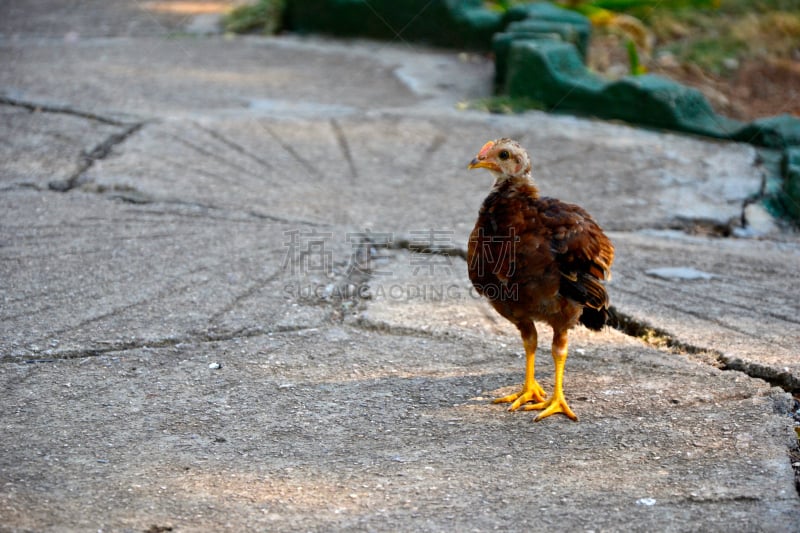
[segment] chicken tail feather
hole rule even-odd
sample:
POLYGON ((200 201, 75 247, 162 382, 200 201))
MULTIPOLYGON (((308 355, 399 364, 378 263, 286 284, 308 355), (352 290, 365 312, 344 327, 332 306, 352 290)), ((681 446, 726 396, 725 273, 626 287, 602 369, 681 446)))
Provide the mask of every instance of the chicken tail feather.
POLYGON ((604 307, 599 309, 595 309, 590 307, 584 307, 583 311, 580 317, 580 322, 588 328, 596 331, 600 331, 606 323, 608 321, 609 315, 608 309, 604 307))

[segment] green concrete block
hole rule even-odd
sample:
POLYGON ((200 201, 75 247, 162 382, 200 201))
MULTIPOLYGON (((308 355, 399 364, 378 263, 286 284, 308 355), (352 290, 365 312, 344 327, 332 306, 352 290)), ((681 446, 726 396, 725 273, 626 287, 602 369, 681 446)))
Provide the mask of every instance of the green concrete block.
POLYGON ((602 78, 588 71, 573 44, 549 40, 516 40, 511 43, 508 72, 507 93, 512 97, 529 98, 540 102, 552 110, 569 110, 586 112, 587 109, 591 109, 600 97, 605 84, 602 78))
POLYGON ((791 115, 785 114, 777 116, 771 117, 756 120, 747 125, 734 135, 735 140, 772 148, 783 149, 792 146, 800 146, 800 119, 791 115))
POLYGON ((505 18, 507 23, 523 20, 537 20, 558 22, 581 26, 591 27, 591 24, 587 17, 574 11, 558 7, 551 3, 547 2, 532 2, 534 3, 518 4, 513 6, 506 11, 505 18))
POLYGON ((285 4, 284 13, 284 26, 288 29, 301 33, 308 33, 319 30, 323 26, 325 21, 328 17, 324 16, 324 11, 327 7, 327 0, 287 0, 285 4))
POLYGON ((800 171, 800 145, 796 146, 792 146, 783 151, 781 162, 781 170, 784 175, 791 171, 800 171))
POLYGON ((587 70, 573 44, 549 40, 525 40, 501 37, 494 42, 496 47, 509 46, 507 91, 511 97, 528 98, 541 102, 549 109, 578 112, 608 119, 619 119, 638 124, 722 138, 726 138, 743 127, 740 122, 717 115, 700 92, 665 78, 653 75, 630 77, 611 83, 587 70))
POLYGON ((589 44, 589 28, 558 22, 539 20, 527 19, 510 23, 504 33, 497 33, 492 39, 492 50, 494 54, 494 65, 495 85, 500 91, 505 83, 505 79, 508 72, 508 56, 511 50, 511 43, 516 39, 531 40, 551 39, 573 43, 581 54, 581 59, 585 62, 589 44))
POLYGON ((785 210, 798 222, 800 222, 800 146, 794 146, 784 150, 781 163, 781 172, 783 180, 782 191, 786 197, 781 198, 785 210))
POLYGON ((585 62, 587 55, 591 29, 590 25, 569 23, 557 21, 538 19, 526 19, 519 21, 512 22, 504 29, 508 33, 516 34, 525 33, 550 34, 558 34, 564 41, 574 43, 585 62))
POLYGON ((741 123, 716 114, 700 91, 685 86, 666 78, 654 75, 628 76, 616 82, 608 84, 603 93, 599 107, 591 111, 596 115, 605 118, 621 119, 633 123, 721 138, 727 138, 741 127, 741 123))
POLYGON ((494 33, 501 30, 504 23, 503 15, 483 8, 482 0, 371 0, 367 3, 363 0, 288 0, 286 11, 286 24, 289 29, 302 33, 320 32, 342 36, 362 36, 395 41, 424 42, 435 45, 486 50, 490 48, 491 38, 494 33))
POLYGON ((540 2, 513 6, 506 12, 504 20, 507 25, 503 34, 496 34, 492 41, 492 49, 495 54, 495 86, 503 92, 508 71, 509 57, 512 42, 517 39, 529 40, 555 39, 572 43, 576 46, 584 62, 588 53, 589 41, 591 33, 591 24, 587 18, 575 12, 561 8, 549 3, 540 2))
POLYGON ((456 42, 462 42, 464 47, 479 50, 486 50, 490 48, 493 35, 502 30, 504 22, 502 14, 488 10, 482 7, 471 7, 459 6, 451 10, 451 15, 453 19, 453 30, 455 34, 449 38, 447 45, 454 46, 456 42))
POLYGON ((527 40, 549 40, 562 41, 561 35, 556 33, 520 32, 513 33, 497 33, 493 36, 492 43, 492 47, 495 57, 495 88, 498 93, 506 93, 505 83, 508 72, 509 58, 512 44, 514 41, 527 40))

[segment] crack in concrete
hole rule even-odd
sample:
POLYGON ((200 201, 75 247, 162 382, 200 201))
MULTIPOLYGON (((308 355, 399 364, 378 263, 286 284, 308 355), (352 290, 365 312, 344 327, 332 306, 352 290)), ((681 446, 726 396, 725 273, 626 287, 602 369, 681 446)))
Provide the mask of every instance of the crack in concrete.
POLYGON ((251 171, 245 167, 233 161, 231 161, 219 155, 215 152, 204 148, 176 134, 166 134, 171 138, 182 144, 192 150, 203 156, 207 157, 233 169, 238 171, 260 179, 261 176, 251 171))
MULTIPOLYGON (((113 118, 67 105, 25 100, 14 98, 6 94, 0 94, 0 104, 27 109, 33 113, 44 112, 69 115, 109 125, 123 127, 123 131, 112 134, 87 152, 82 152, 79 157, 79 161, 74 172, 67 179, 51 181, 48 185, 49 189, 58 192, 67 192, 78 186, 82 177, 96 162, 105 158, 111 153, 114 147, 122 143, 142 128, 147 122, 142 120, 136 121, 113 118)), ((35 183, 22 182, 9 185, 2 188, 0 192, 5 192, 11 190, 27 188, 42 191, 46 189, 35 183)))
MULTIPOLYGON (((213 204, 176 199, 167 199, 151 198, 146 201, 137 201, 124 197, 112 195, 111 197, 128 203, 148 205, 181 206, 222 213, 223 215, 234 211, 252 219, 290 225, 300 225, 312 227, 327 227, 329 224, 299 219, 293 219, 262 213, 252 209, 235 210, 227 207, 217 206, 213 204)), ((211 216, 207 214, 197 215, 191 215, 174 211, 168 211, 163 214, 171 214, 181 216, 194 216, 206 218, 230 221, 235 220, 233 217, 225 216, 211 216)))
POLYGON ((267 124, 260 120, 255 122, 270 135, 279 145, 285 151, 298 163, 307 171, 312 175, 317 178, 323 177, 323 173, 319 171, 319 169, 299 154, 292 145, 287 142, 267 124))
POLYGON ((197 128, 205 132, 214 139, 240 154, 252 160, 267 169, 272 169, 273 165, 266 160, 249 151, 248 149, 225 136, 221 133, 211 128, 208 128, 193 120, 192 124, 197 128))
MULTIPOLYGON (((233 188, 239 185, 240 180, 235 179, 234 175, 230 176, 210 171, 200 166, 187 166, 186 161, 177 161, 163 155, 160 155, 157 160, 181 171, 191 170, 193 173, 207 177, 213 180, 218 180, 222 182, 230 184, 233 188)), ((168 137, 172 134, 160 132, 156 132, 156 135, 160 135, 166 137, 168 137)))
POLYGON ((78 109, 68 105, 31 101, 14 98, 5 94, 0 94, 0 104, 3 104, 27 109, 32 112, 43 112, 65 114, 91 120, 105 124, 116 126, 129 126, 142 123, 141 121, 129 121, 117 119, 105 116, 92 112, 78 109))
MULTIPOLYGON (((737 217, 732 218, 724 223, 717 220, 692 217, 687 217, 677 216, 667 223, 664 229, 676 230, 691 235, 699 235, 721 237, 729 237, 733 235, 734 227, 736 227, 737 217)), ((738 221, 739 223, 744 215, 744 205, 738 221)))
POLYGON ((39 184, 31 182, 16 182, 10 184, 6 186, 0 187, 0 193, 24 189, 31 189, 37 191, 45 191, 39 184))
MULTIPOLYGON (((152 294, 147 295, 130 302, 114 307, 107 311, 62 328, 53 330, 47 336, 56 337, 70 331, 78 330, 88 325, 110 318, 118 316, 128 310, 160 300, 173 295, 183 293, 196 286, 196 284, 191 282, 185 282, 186 278, 199 273, 206 271, 207 267, 201 266, 180 273, 172 276, 164 287, 152 294)), ((45 337, 35 340, 36 343, 41 343, 45 341, 45 337)))
MULTIPOLYGON (((720 363, 711 365, 722 369, 722 352, 698 346, 681 341, 675 336, 663 329, 653 326, 646 321, 623 312, 612 305, 609 309, 609 318, 607 325, 631 337, 637 338, 650 346, 660 350, 666 350, 672 353, 688 355, 711 355, 711 361, 720 363)), ((707 359, 706 364, 710 364, 707 359)))
POLYGON ((148 205, 170 207, 183 207, 203 211, 202 213, 188 213, 175 210, 166 209, 162 211, 150 210, 149 213, 199 218, 207 218, 212 220, 239 221, 244 219, 240 217, 226 216, 234 213, 252 219, 290 225, 299 225, 313 227, 326 227, 330 224, 308 220, 289 218, 263 213, 253 209, 241 209, 234 206, 222 206, 198 201, 184 200, 179 198, 161 197, 150 195, 134 187, 125 185, 116 185, 108 186, 91 182, 80 183, 83 191, 98 194, 114 200, 134 205, 148 205), (220 215, 213 215, 208 212, 220 213, 220 215))
POLYGON ((360 316, 353 320, 347 321, 347 324, 365 331, 380 333, 384 333, 400 337, 421 337, 431 339, 445 340, 446 339, 453 340, 462 336, 459 334, 452 334, 446 331, 436 331, 419 328, 389 324, 381 321, 368 320, 360 316))
POLYGON ((343 129, 339 123, 335 118, 331 118, 329 121, 333 130, 339 146, 347 162, 350 169, 351 181, 358 181, 358 172, 350 148, 348 141, 343 129))
POLYGON ((389 249, 398 250, 407 250, 413 253, 423 253, 441 255, 452 257, 459 257, 467 261, 467 249, 454 246, 434 246, 407 238, 400 238, 392 241, 388 246, 389 249))
POLYGON ((291 326, 259 327, 246 327, 230 331, 218 332, 211 331, 199 332, 190 332, 185 335, 177 337, 166 337, 161 339, 118 341, 98 341, 98 344, 106 344, 101 347, 55 351, 47 351, 44 358, 39 354, 28 356, 5 356, 0 359, 0 364, 36 364, 104 356, 115 353, 138 349, 155 349, 176 347, 182 344, 223 342, 278 333, 288 333, 318 329, 314 326, 291 326))
MULTIPOLYGON (((633 295, 649 303, 667 308, 681 314, 686 314, 699 320, 703 320, 714 324, 729 331, 737 333, 743 336, 750 336, 749 332, 725 321, 716 317, 710 316, 681 305, 668 303, 655 297, 643 295, 639 292, 632 291, 619 287, 615 287, 615 291, 622 293, 633 295)), ((693 293, 689 290, 683 289, 677 287, 672 289, 674 293, 679 293, 691 298, 693 293)), ((729 305, 728 302, 717 300, 722 305, 729 305)), ((707 301, 715 301, 714 297, 709 297, 707 301)), ((788 349, 790 346, 779 345, 788 349)))
POLYGON ((624 313, 615 307, 611 306, 611 314, 608 325, 629 336, 637 338, 649 345, 658 349, 666 349, 673 353, 704 356, 699 360, 723 370, 739 371, 752 378, 760 379, 774 386, 778 386, 788 392, 796 394, 800 392, 800 380, 790 372, 757 363, 743 361, 739 358, 728 355, 719 350, 695 345, 681 341, 678 337, 663 329, 653 326, 646 321, 624 313))
POLYGON ((722 370, 734 370, 742 372, 751 377, 758 378, 768 382, 772 385, 777 386, 795 395, 800 394, 800 380, 790 372, 754 362, 748 362, 736 357, 720 354, 720 362, 724 365, 722 370))
POLYGON ((278 270, 271 275, 263 279, 259 279, 245 290, 239 293, 227 304, 210 316, 208 320, 209 324, 216 322, 223 316, 231 311, 238 306, 239 303, 252 296, 266 287, 280 276, 282 270, 278 270))
POLYGON ((80 157, 78 166, 71 176, 64 180, 51 181, 48 185, 51 190, 58 192, 67 192, 73 189, 80 184, 80 179, 96 162, 105 158, 111 153, 114 147, 122 143, 142 128, 145 124, 143 121, 135 124, 129 125, 122 131, 111 135, 103 141, 95 146, 88 152, 83 152, 80 157))

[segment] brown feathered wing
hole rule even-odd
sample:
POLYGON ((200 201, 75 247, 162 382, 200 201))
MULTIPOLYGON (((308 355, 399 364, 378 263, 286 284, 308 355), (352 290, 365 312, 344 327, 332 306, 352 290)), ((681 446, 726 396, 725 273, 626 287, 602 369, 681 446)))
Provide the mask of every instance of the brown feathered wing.
POLYGON ((608 320, 608 296, 603 282, 610 278, 610 268, 613 261, 614 251, 612 244, 589 214, 579 206, 565 203, 553 198, 540 198, 541 222, 551 229, 550 247, 561 275, 559 286, 559 294, 584 306, 580 321, 589 328, 599 330, 608 320))

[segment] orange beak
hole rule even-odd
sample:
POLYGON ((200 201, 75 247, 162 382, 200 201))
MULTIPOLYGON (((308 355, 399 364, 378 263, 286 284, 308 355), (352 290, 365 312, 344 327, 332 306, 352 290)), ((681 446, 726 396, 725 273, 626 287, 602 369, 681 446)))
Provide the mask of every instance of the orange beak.
POLYGON ((476 157, 468 164, 468 169, 485 168, 496 171, 500 170, 497 165, 492 162, 480 159, 476 157))
POLYGON ((489 141, 484 145, 476 156, 468 165, 468 169, 485 168, 496 171, 500 170, 498 166, 493 162, 486 160, 486 156, 490 149, 494 146, 495 142, 493 141, 489 141))

